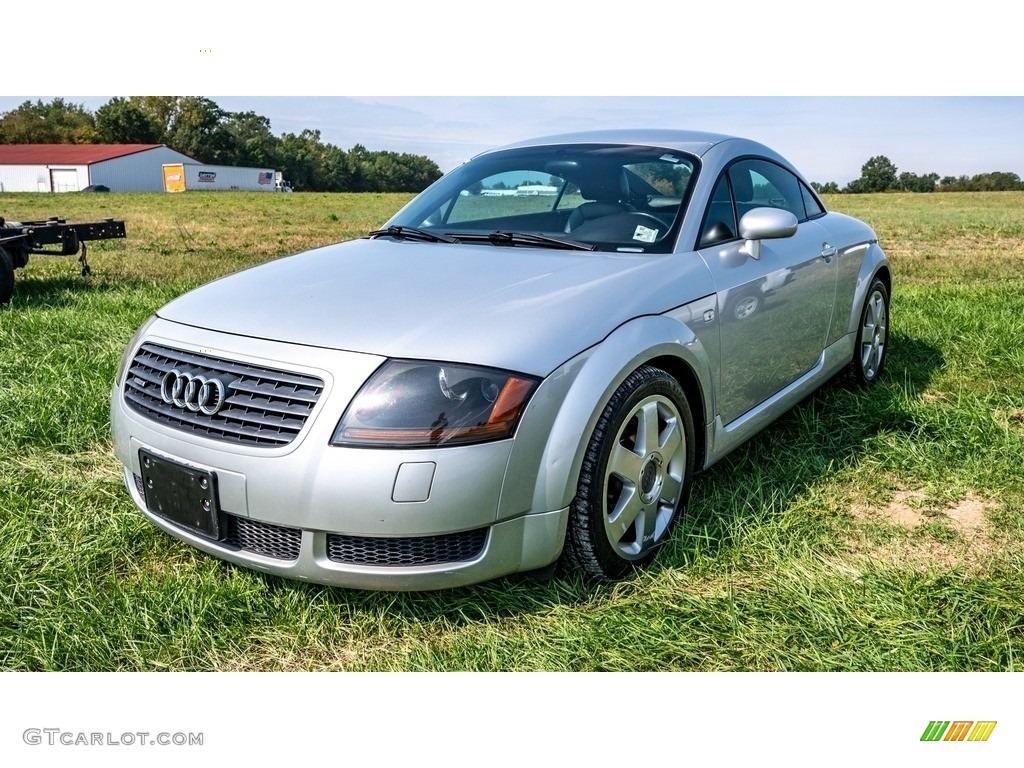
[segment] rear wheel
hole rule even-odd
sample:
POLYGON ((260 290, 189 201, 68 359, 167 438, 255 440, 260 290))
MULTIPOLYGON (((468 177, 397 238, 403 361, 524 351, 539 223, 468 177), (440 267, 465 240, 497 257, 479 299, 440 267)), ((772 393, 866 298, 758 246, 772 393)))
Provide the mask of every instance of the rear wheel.
POLYGON ((10 253, 5 249, 0 246, 0 306, 6 305, 9 301, 13 292, 14 278, 14 270, 13 259, 10 253))
POLYGON ((884 283, 876 277, 869 289, 862 310, 853 357, 849 366, 849 377, 857 386, 866 386, 877 382, 883 368, 887 349, 889 325, 889 293, 884 283))
POLYGON ((610 398, 588 443, 575 498, 571 506, 566 545, 566 559, 589 576, 601 580, 614 580, 651 561, 685 506, 694 466, 694 429, 691 411, 684 392, 669 373, 646 365, 630 375, 610 398))

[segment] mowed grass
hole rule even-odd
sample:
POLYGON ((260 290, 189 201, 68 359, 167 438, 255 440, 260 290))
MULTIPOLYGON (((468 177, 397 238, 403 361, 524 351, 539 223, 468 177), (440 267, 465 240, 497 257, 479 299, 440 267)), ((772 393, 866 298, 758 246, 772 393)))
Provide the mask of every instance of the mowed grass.
POLYGON ((566 575, 544 584, 516 578, 446 592, 397 594, 333 589, 265 576, 203 555, 161 533, 137 512, 125 491, 109 438, 108 396, 120 354, 137 326, 162 303, 199 283, 249 265, 360 234, 382 224, 409 196, 223 193, 181 195, 0 195, 0 213, 10 220, 124 218, 130 233, 125 241, 96 243, 89 253, 94 277, 84 284, 71 257, 37 257, 18 273, 14 298, 0 319, 0 669, 29 670, 1015 670, 1024 656, 1024 343, 1024 193, 837 196, 827 204, 873 223, 894 265, 890 358, 882 383, 868 392, 828 386, 697 480, 688 515, 651 569, 616 585, 594 585, 566 575))

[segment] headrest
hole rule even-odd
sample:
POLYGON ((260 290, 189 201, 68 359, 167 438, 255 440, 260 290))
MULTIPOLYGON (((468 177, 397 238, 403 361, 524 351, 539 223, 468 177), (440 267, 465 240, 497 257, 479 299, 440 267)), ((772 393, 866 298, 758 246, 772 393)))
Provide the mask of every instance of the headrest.
POLYGON ((739 172, 730 172, 730 179, 732 183, 733 193, 737 202, 742 203, 753 201, 754 194, 752 180, 749 172, 740 170, 739 172))
POLYGON ((629 186, 625 170, 619 166, 596 169, 577 179, 581 194, 584 199, 596 201, 616 201, 628 199, 629 195, 629 186))

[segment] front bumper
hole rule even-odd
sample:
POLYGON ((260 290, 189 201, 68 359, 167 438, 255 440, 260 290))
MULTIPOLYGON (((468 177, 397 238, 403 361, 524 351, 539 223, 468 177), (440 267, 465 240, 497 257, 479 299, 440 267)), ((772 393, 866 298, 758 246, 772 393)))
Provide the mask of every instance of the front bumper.
MULTIPOLYGON (((125 468, 125 484, 139 509, 159 528, 211 555, 269 573, 324 584, 371 589, 418 590, 460 586, 549 565, 561 552, 568 510, 498 509, 513 447, 513 440, 438 449, 382 450, 330 446, 330 437, 347 403, 382 360, 378 357, 226 336, 159 321, 149 331, 146 340, 244 361, 250 359, 323 378, 325 389, 300 434, 288 446, 269 448, 235 445, 185 432, 145 417, 126 405, 119 386, 111 393, 111 418, 115 452, 125 468), (140 449, 216 475, 219 505, 225 514, 227 533, 218 540, 208 539, 148 511, 141 483, 140 449)), ((512 484, 518 487, 531 478, 517 477, 512 484)))
MULTIPOLYGON (((499 522, 482 529, 482 545, 477 555, 470 560, 435 564, 374 566, 339 562, 330 556, 328 541, 335 535, 326 531, 296 529, 297 544, 294 559, 286 559, 239 547, 237 543, 212 541, 189 531, 147 511, 145 502, 130 471, 125 470, 126 486, 137 506, 151 522, 171 535, 205 552, 221 559, 270 574, 310 582, 350 588, 408 591, 442 589, 474 584, 514 573, 541 568, 556 560, 561 550, 568 510, 526 515, 510 520, 499 522)), ((413 546, 427 539, 455 538, 461 534, 436 537, 397 537, 394 542, 415 540, 413 546)), ((264 541, 276 532, 271 530, 264 541)), ((250 535, 250 541, 259 539, 250 535)), ((462 535, 477 534, 473 531, 462 535)))

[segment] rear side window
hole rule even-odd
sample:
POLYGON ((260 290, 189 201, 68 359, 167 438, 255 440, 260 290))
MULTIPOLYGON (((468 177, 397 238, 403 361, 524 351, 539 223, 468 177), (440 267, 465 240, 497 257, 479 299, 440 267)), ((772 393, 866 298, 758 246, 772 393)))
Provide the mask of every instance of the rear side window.
POLYGON ((822 215, 825 211, 812 194, 805 186, 801 184, 801 189, 807 218, 813 218, 822 215))

